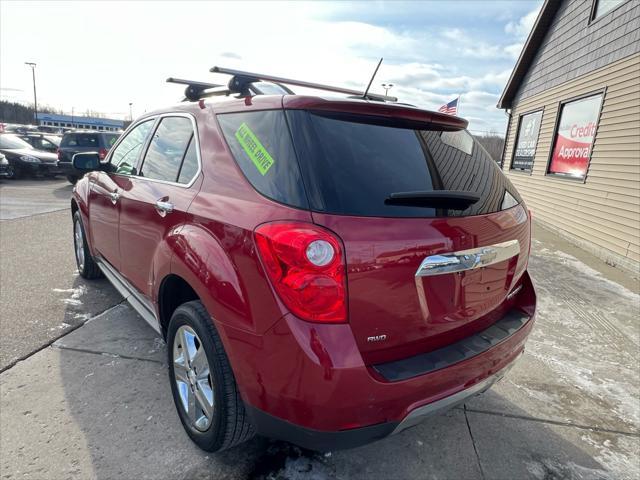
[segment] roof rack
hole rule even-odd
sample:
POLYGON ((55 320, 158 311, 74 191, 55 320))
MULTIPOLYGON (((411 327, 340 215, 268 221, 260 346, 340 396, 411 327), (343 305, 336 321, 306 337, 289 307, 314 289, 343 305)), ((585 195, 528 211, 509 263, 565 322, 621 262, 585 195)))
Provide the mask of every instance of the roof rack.
POLYGON ((225 74, 232 76, 227 86, 198 81, 194 81, 169 77, 166 82, 187 85, 185 92, 185 100, 196 101, 206 97, 213 96, 236 94, 243 96, 269 94, 274 92, 274 86, 279 94, 294 94, 286 85, 298 86, 308 88, 347 94, 354 98, 359 98, 380 101, 397 102, 397 98, 385 95, 371 93, 350 89, 325 85, 316 83, 236 70, 215 66, 209 72, 225 74))
POLYGON ((214 91, 218 95, 228 95, 231 93, 227 88, 222 85, 209 83, 205 82, 182 79, 170 77, 165 81, 168 83, 173 83, 187 85, 185 92, 185 98, 183 101, 187 100, 192 101, 197 101, 201 98, 203 98, 205 92, 209 93, 205 96, 212 95, 214 91))

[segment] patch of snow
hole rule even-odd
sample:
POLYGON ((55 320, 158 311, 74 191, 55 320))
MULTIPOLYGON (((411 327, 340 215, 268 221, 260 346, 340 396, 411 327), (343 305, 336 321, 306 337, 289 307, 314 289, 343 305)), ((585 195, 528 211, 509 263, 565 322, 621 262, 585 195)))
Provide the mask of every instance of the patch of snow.
POLYGON ((327 466, 311 458, 303 456, 296 458, 287 457, 284 468, 279 472, 274 472, 266 478, 294 480, 326 480, 335 478, 327 466))
POLYGON ((64 322, 61 323, 61 324, 55 327, 50 328, 49 330, 52 331, 59 329, 64 329, 70 327, 70 325, 64 322))
POLYGON ((536 462, 527 460, 526 465, 527 469, 533 478, 541 480, 554 479, 606 480, 613 480, 614 477, 604 470, 584 467, 573 462, 562 463, 554 459, 542 459, 536 462))
POLYGON ((153 345, 152 347, 148 352, 149 354, 154 353, 162 349, 166 346, 165 342, 160 338, 159 337, 155 337, 153 341, 153 345))
POLYGON ((611 436, 611 438, 604 438, 603 434, 588 433, 581 436, 581 440, 597 451, 594 458, 607 469, 616 473, 616 478, 621 478, 636 479, 638 474, 638 459, 637 455, 638 445, 638 438, 631 439, 619 436, 611 436), (636 443, 633 445, 620 445, 626 442, 636 443), (626 449, 628 454, 624 453, 626 449))
MULTIPOLYGON (((640 331, 637 314, 640 309, 640 296, 605 277, 576 258, 563 252, 546 248, 538 241, 534 240, 534 250, 531 258, 530 265, 538 293, 537 315, 538 323, 528 343, 527 353, 548 368, 550 377, 578 390, 576 397, 578 408, 591 406, 597 408, 593 413, 595 422, 599 412, 611 412, 615 417, 636 428, 640 425, 640 373, 637 368, 637 352, 640 345, 640 331)), ((533 391, 529 388, 527 393, 543 402, 549 402, 561 409, 565 399, 561 396, 556 399, 549 396, 549 391, 533 391)))
POLYGON ((68 298, 60 300, 65 304, 74 306, 78 306, 83 304, 83 302, 77 299, 69 298, 68 298))
MULTIPOLYGON (((596 278, 603 283, 605 287, 614 294, 624 296, 640 307, 640 296, 621 285, 604 277, 600 272, 592 268, 573 256, 564 252, 556 250, 551 252, 551 254, 560 259, 563 263, 568 265, 585 275, 592 278, 596 278)), ((549 252, 545 247, 539 250, 542 254, 543 250, 549 252)))
POLYGON ((65 289, 54 288, 52 291, 58 293, 64 293, 71 294, 69 297, 61 300, 65 304, 73 306, 77 306, 82 305, 83 302, 79 299, 87 292, 87 288, 85 285, 81 285, 75 288, 65 289))

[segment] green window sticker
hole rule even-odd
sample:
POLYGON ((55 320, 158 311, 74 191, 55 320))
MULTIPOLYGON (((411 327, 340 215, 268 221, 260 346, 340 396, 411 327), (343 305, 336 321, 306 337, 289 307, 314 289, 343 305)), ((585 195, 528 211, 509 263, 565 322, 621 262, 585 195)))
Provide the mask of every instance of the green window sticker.
POLYGON ((269 153, 256 136, 251 130, 246 123, 242 123, 235 133, 235 137, 260 173, 264 176, 275 162, 269 153))

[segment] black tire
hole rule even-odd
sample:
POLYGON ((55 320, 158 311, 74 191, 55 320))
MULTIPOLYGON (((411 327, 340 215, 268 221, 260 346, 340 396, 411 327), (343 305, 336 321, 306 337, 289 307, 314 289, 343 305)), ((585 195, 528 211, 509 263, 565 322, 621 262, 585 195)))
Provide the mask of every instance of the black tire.
POLYGON ((20 179, 24 177, 25 176, 24 171, 16 166, 10 166, 9 168, 10 172, 10 176, 7 178, 14 180, 20 179))
POLYGON ((218 333, 201 301, 190 301, 178 307, 172 315, 167 334, 167 346, 170 384, 175 405, 184 428, 191 439, 202 449, 209 452, 214 452, 228 449, 253 437, 256 432, 249 421, 226 354, 218 333), (197 430, 190 420, 180 399, 176 380, 173 353, 176 334, 181 326, 188 326, 195 332, 206 354, 213 391, 213 413, 211 423, 205 431, 197 430))
POLYGON ((71 175, 66 175, 66 179, 73 185, 75 185, 77 182, 79 178, 79 177, 71 175))
POLYGON ((73 228, 74 233, 73 237, 74 241, 74 254, 79 274, 86 279, 96 279, 103 276, 91 253, 87 243, 85 230, 81 219, 80 212, 76 211, 73 216, 73 228), (81 262, 78 252, 78 237, 76 234, 76 227, 78 226, 82 234, 80 240, 82 244, 81 248, 84 253, 83 261, 81 262))

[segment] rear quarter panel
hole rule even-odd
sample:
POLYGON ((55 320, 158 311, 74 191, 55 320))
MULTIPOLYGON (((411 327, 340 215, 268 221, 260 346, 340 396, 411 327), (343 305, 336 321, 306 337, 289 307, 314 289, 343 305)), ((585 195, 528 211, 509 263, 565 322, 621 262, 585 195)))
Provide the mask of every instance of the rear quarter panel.
MULTIPOLYGON (((312 222, 310 212, 290 208, 267 199, 255 191, 244 177, 232 156, 223 138, 212 109, 206 107, 196 112, 199 132, 203 175, 202 187, 190 205, 184 227, 176 234, 172 247, 174 253, 171 263, 171 272, 185 279, 197 293, 217 324, 226 325, 244 331, 258 334, 265 331, 286 313, 265 277, 254 245, 253 230, 261 223, 284 219, 312 222)), ((252 103, 247 102, 246 109, 257 108, 252 103)))

